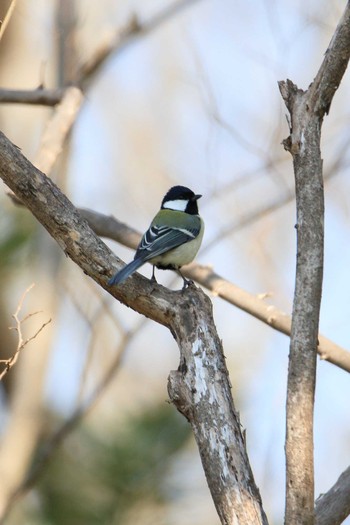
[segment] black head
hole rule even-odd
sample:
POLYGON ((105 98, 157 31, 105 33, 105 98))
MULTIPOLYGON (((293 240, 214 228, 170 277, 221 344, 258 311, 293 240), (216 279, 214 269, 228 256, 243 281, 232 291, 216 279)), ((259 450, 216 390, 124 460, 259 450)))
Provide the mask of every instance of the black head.
POLYGON ((193 191, 186 187, 182 186, 174 186, 167 192, 162 202, 161 209, 171 209, 177 211, 183 211, 187 213, 197 215, 198 213, 198 208, 197 201, 202 195, 196 195, 193 191))

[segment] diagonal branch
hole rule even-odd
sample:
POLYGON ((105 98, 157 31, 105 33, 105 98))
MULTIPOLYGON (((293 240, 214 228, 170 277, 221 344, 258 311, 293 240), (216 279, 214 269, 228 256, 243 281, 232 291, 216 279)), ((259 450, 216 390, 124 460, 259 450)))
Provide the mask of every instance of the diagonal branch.
MULTIPOLYGON (((211 266, 207 266, 196 263, 192 263, 181 270, 185 276, 211 291, 214 295, 219 297, 249 314, 276 330, 289 336, 291 332, 291 317, 274 306, 269 304, 259 295, 255 295, 250 293, 216 273, 211 266)), ((80 207, 79 212, 88 222, 90 227, 98 236, 112 239, 129 248, 136 249, 141 239, 141 233, 112 216, 108 216, 101 213, 80 207)), ((350 352, 319 333, 317 351, 320 358, 350 373, 350 352)), ((14 194, 9 193, 10 197, 16 205, 24 205, 14 194)))
POLYGON ((108 288, 107 281, 114 271, 121 267, 121 262, 91 229, 68 199, 51 180, 33 166, 5 136, 0 132, 0 177, 22 201, 56 241, 64 252, 89 276, 125 305, 167 327, 175 338, 180 352, 180 367, 169 375, 169 394, 173 403, 190 421, 197 443, 213 500, 222 524, 266 525, 267 521, 258 489, 255 483, 249 462, 238 414, 235 409, 231 393, 231 388, 221 342, 217 334, 212 314, 211 300, 200 290, 192 286, 185 291, 171 291, 136 274, 120 287, 108 288))
POLYGON ((78 73, 79 82, 84 83, 88 81, 90 77, 96 73, 111 55, 111 54, 122 50, 141 36, 145 36, 157 29, 163 24, 186 8, 187 8, 200 0, 177 0, 163 9, 146 22, 141 22, 136 15, 132 16, 126 26, 122 29, 112 34, 103 42, 97 47, 92 55, 87 61, 82 64, 78 73))
MULTIPOLYGON (((140 22, 136 15, 132 16, 125 27, 114 32, 98 45, 93 53, 80 67, 76 74, 77 81, 76 84, 85 91, 86 85, 91 79, 101 68, 108 58, 114 53, 121 52, 128 45, 132 43, 138 38, 146 36, 186 8, 187 8, 200 0, 177 0, 157 13, 149 20, 145 22, 140 22)), ((61 101, 67 88, 60 88, 48 89, 40 87, 33 90, 16 90, 0 88, 0 103, 21 103, 25 104, 55 106, 61 101)))
POLYGON ((313 453, 313 417, 316 374, 316 358, 323 272, 324 218, 324 200, 322 163, 320 147, 321 129, 324 115, 328 112, 333 96, 341 81, 350 56, 350 5, 349 2, 335 32, 317 76, 306 92, 302 91, 289 80, 279 83, 280 90, 291 117, 290 135, 283 143, 286 150, 290 151, 293 157, 296 191, 297 221, 297 261, 289 362, 287 400, 286 449, 287 476, 286 483, 286 524, 312 525, 314 521, 314 476, 313 453))
POLYGON ((316 521, 315 519, 317 525, 340 525, 350 514, 350 467, 348 467, 340 476, 336 483, 334 485, 328 492, 322 495, 317 499, 315 507, 316 521))
POLYGON ((66 138, 70 131, 75 121, 80 108, 84 99, 81 90, 76 87, 72 86, 64 90, 64 95, 61 101, 56 107, 51 117, 48 122, 45 130, 41 138, 39 150, 35 157, 35 164, 38 168, 46 173, 50 173, 56 161, 63 149, 66 138))
MULTIPOLYGON (((289 336, 291 331, 291 320, 290 316, 282 312, 275 307, 266 303, 264 299, 257 295, 252 294, 230 282, 218 274, 210 267, 192 263, 182 269, 185 276, 211 291, 214 295, 221 298, 251 315, 280 332, 289 336)), ((90 226, 97 235, 112 239, 130 248, 136 249, 142 235, 134 229, 118 220, 112 216, 108 216, 97 212, 85 209, 79 209, 80 214, 88 221, 90 226)), ((324 336, 319 335, 317 351, 321 359, 325 360, 350 373, 350 353, 324 336)))
POLYGON ((7 7, 3 4, 1 7, 0 12, 0 42, 2 38, 8 25, 15 8, 16 2, 16 0, 9 0, 7 7))

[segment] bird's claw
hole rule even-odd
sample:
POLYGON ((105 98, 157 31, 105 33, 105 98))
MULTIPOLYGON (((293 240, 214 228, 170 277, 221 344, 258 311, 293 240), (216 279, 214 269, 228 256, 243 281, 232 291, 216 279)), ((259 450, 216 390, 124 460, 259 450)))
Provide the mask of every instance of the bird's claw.
POLYGON ((183 290, 184 290, 191 286, 194 286, 194 282, 193 280, 185 279, 184 278, 184 283, 182 289, 183 290))

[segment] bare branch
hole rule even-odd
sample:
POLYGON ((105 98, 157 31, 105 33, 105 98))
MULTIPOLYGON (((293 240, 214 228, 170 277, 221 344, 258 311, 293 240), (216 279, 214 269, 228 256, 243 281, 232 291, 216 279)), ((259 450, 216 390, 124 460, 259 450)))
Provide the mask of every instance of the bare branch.
POLYGON ((9 0, 7 7, 3 6, 1 6, 0 19, 0 41, 1 41, 13 13, 15 8, 16 2, 16 0, 9 0), (5 12, 2 11, 5 9, 5 12))
POLYGON ((76 37, 77 25, 78 20, 77 15, 76 0, 61 0, 56 3, 56 21, 58 40, 57 46, 58 62, 58 82, 60 86, 74 85, 77 81, 77 69, 79 61, 78 58, 76 37))
POLYGON ((53 106, 61 102, 67 88, 47 89, 40 87, 33 90, 15 90, 0 88, 0 103, 7 103, 36 105, 53 106))
MULTIPOLYGON (((116 53, 122 51, 128 44, 133 42, 138 37, 145 36, 182 11, 200 0, 181 0, 176 1, 165 8, 148 21, 140 24, 135 14, 129 21, 124 28, 120 29, 107 37, 103 42, 101 42, 90 58, 80 66, 79 71, 74 75, 77 79, 77 85, 85 84, 102 66, 112 53, 116 53)), ((0 89, 0 103, 17 103, 40 105, 54 106, 62 100, 65 94, 66 88, 46 89, 40 86, 38 89, 30 90, 20 90, 0 89)))
POLYGON ((190 418, 213 499, 222 523, 228 525, 239 523, 243 525, 266 524, 267 520, 262 507, 261 499, 252 474, 239 419, 234 407, 222 346, 217 334, 212 315, 212 307, 209 298, 199 289, 192 286, 183 291, 171 291, 138 275, 134 275, 121 286, 109 288, 107 284, 108 278, 121 266, 121 262, 89 227, 68 199, 51 180, 33 166, 4 135, 0 132, 0 177, 17 195, 57 242, 64 251, 82 270, 121 302, 138 312, 169 328, 176 340, 180 351, 180 366, 175 379, 172 373, 170 395, 176 406, 181 408, 185 399, 186 417, 190 418), (215 429, 215 439, 211 438, 215 429))
MULTIPOLYGON (((289 336, 291 332, 291 317, 274 306, 266 302, 264 298, 250 293, 216 273, 214 269, 210 266, 201 265, 197 263, 192 263, 182 269, 185 276, 211 291, 215 295, 244 311, 276 330, 289 336)), ((141 238, 141 233, 112 216, 108 216, 91 210, 80 208, 79 212, 88 222, 93 231, 99 236, 111 239, 132 249, 136 249, 141 238)), ((317 351, 321 359, 333 364, 347 372, 350 372, 350 352, 319 333, 317 351)), ((9 193, 10 197, 16 205, 23 205, 16 195, 9 193)))
POLYGON ((3 378, 16 363, 18 359, 20 353, 27 344, 36 338, 39 334, 51 321, 50 319, 41 325, 36 331, 33 335, 26 339, 23 338, 22 329, 22 324, 28 319, 40 312, 34 312, 29 314, 21 320, 19 317, 19 315, 22 309, 23 303, 27 295, 34 287, 34 283, 28 287, 22 295, 19 302, 16 310, 13 316, 15 322, 15 326, 9 328, 16 330, 18 334, 18 342, 16 350, 10 358, 6 359, 1 359, 0 363, 4 365, 4 369, 0 373, 0 382, 3 378))
POLYGON ((171 400, 177 408, 190 422, 198 446, 208 483, 221 523, 228 525, 238 524, 242 525, 267 524, 267 519, 262 508, 260 495, 255 483, 246 455, 245 439, 242 434, 239 416, 235 409, 232 399, 223 349, 212 321, 212 304, 204 293, 200 292, 184 303, 182 308, 176 310, 176 321, 173 326, 175 338, 180 348, 180 364, 178 370, 171 372, 168 381, 168 392, 171 400), (233 419, 229 414, 234 414, 233 419))
MULTIPOLYGON (((243 228, 251 225, 269 214, 274 212, 284 207, 295 199, 295 192, 291 190, 286 190, 276 197, 273 198, 268 202, 227 224, 219 232, 212 240, 206 243, 205 250, 211 249, 214 246, 220 242, 226 237, 230 236, 243 228)), ((328 181, 338 174, 339 170, 344 167, 344 154, 348 151, 350 144, 350 140, 348 136, 344 142, 344 143, 337 154, 336 153, 334 162, 329 166, 327 171, 324 175, 324 182, 328 181)), ((227 191, 226 187, 223 191, 227 191)), ((203 254, 203 248, 201 252, 203 254)))
POLYGON ((333 487, 326 493, 322 495, 317 499, 315 507, 316 521, 315 519, 316 525, 340 525, 350 514, 350 467, 348 467, 341 475, 333 487))
MULTIPOLYGON (((42 389, 44 381, 44 372, 47 362, 47 352, 48 344, 46 349, 36 354, 30 359, 22 373, 27 375, 22 379, 20 388, 16 389, 14 397, 14 405, 4 437, 0 451, 1 455, 1 477, 7 481, 2 486, 0 493, 0 521, 13 492, 21 481, 30 463, 42 426, 42 389), (13 450, 17 447, 17 439, 26 434, 25 446, 21 446, 21 451, 16 454, 15 460, 12 459, 13 450), (31 407, 27 416, 23 416, 24 407, 31 407)), ((43 169, 51 170, 62 149, 66 137, 74 120, 82 99, 81 92, 75 87, 66 89, 64 99, 56 109, 48 124, 34 162, 43 169)), ((23 366, 24 358, 19 364, 23 366)))
MULTIPOLYGON (((265 300, 256 295, 251 294, 217 274, 211 267, 193 263, 183 268, 184 275, 208 289, 215 295, 238 307, 273 328, 289 336, 291 331, 291 317, 271 305, 267 304, 265 300)), ((112 239, 135 250, 141 238, 141 233, 111 216, 107 216, 100 213, 85 209, 78 209, 97 235, 112 239)), ((349 352, 320 334, 318 338, 319 344, 317 349, 321 359, 325 360, 350 373, 350 352, 349 352)))
POLYGON ((136 249, 141 239, 141 233, 118 220, 113 216, 109 216, 90 210, 84 208, 80 208, 79 211, 82 216, 87 220, 90 226, 97 235, 114 240, 132 249, 136 249))
POLYGON ((86 416, 92 411, 106 391, 115 377, 120 368, 122 360, 128 345, 144 323, 146 319, 142 319, 132 330, 124 333, 115 353, 115 358, 91 392, 86 400, 79 405, 67 419, 52 435, 41 448, 41 453, 32 469, 20 485, 14 492, 8 502, 4 515, 5 516, 9 513, 14 504, 29 491, 33 487, 44 472, 47 465, 51 460, 61 444, 77 427, 86 416))
POLYGON ((71 128, 75 121, 79 110, 83 102, 83 96, 81 91, 76 87, 70 87, 65 90, 63 99, 60 104, 56 107, 53 115, 49 121, 41 139, 40 147, 34 162, 37 167, 46 173, 50 173, 52 168, 63 148, 64 142, 71 128))
MULTIPOLYGON (((209 290, 215 295, 246 312, 276 330, 289 336, 291 332, 291 317, 274 306, 267 303, 262 297, 250 293, 227 280, 215 272, 212 267, 193 263, 183 268, 184 275, 209 290)), ((141 233, 112 216, 108 216, 91 210, 80 208, 79 213, 87 220, 89 225, 96 234, 116 241, 135 250, 141 238, 141 233)), ((347 372, 350 372, 350 352, 319 333, 317 350, 321 359, 333 364, 347 372)), ((18 205, 24 205, 14 194, 9 193, 10 198, 18 205)))
MULTIPOLYGON (((64 143, 75 121, 80 108, 83 102, 83 93, 75 86, 59 90, 64 95, 48 122, 45 130, 41 138, 39 147, 34 159, 34 163, 37 168, 49 174, 63 149, 64 143)), ((18 205, 22 204, 17 195, 9 193, 9 197, 13 199, 18 205)))
POLYGON ((314 521, 313 415, 316 374, 316 356, 318 341, 318 329, 323 273, 324 218, 324 203, 322 162, 320 148, 321 130, 324 114, 328 112, 333 96, 343 77, 350 55, 350 6, 349 2, 335 32, 317 76, 305 93, 289 80, 279 83, 280 91, 291 116, 290 135, 284 142, 284 146, 293 156, 296 190, 297 216, 297 263, 288 377, 286 451, 287 472, 285 524, 313 525, 314 521))
POLYGON ((90 77, 96 73, 105 62, 108 57, 113 53, 122 51, 126 46, 140 36, 144 36, 155 30, 167 21, 179 13, 184 9, 199 1, 197 0, 178 0, 166 7, 147 22, 141 23, 138 19, 136 15, 132 16, 128 23, 123 29, 116 32, 107 37, 103 43, 102 41, 91 57, 86 62, 81 65, 78 75, 80 82, 86 82, 90 77))

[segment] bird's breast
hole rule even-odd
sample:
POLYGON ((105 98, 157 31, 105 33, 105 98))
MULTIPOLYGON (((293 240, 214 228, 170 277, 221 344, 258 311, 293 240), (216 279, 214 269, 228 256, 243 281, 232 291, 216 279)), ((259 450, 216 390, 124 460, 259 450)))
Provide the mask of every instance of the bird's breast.
POLYGON ((204 230, 204 226, 202 223, 202 227, 200 232, 196 238, 173 249, 165 253, 149 260, 150 263, 160 267, 165 267, 170 266, 175 268, 179 268, 193 261, 200 247, 202 241, 204 230))

